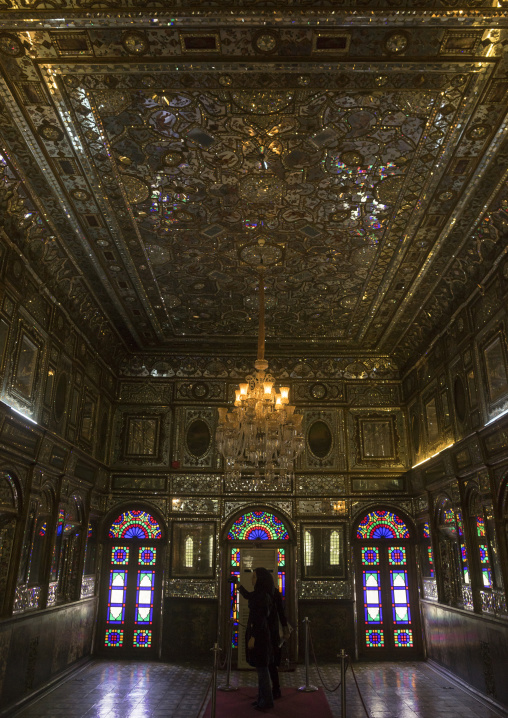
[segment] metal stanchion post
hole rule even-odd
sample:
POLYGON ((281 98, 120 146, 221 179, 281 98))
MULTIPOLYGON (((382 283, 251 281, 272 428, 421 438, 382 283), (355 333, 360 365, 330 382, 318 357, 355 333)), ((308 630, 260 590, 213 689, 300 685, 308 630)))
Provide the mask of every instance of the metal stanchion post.
POLYGON ((231 672, 232 654, 232 640, 233 632, 234 620, 232 617, 229 622, 228 640, 227 659, 227 669, 226 684, 219 686, 219 690, 224 691, 235 691, 239 689, 234 686, 230 685, 231 672))
POLYGON ((305 626, 305 686, 299 687, 298 691, 309 692, 313 692, 319 690, 316 686, 309 684, 309 666, 310 660, 309 643, 310 639, 309 628, 309 621, 308 617, 305 617, 303 622, 305 626))
POLYGON ((217 683, 218 661, 218 657, 220 650, 218 643, 215 643, 213 648, 211 649, 214 653, 212 684, 211 711, 211 718, 215 718, 216 714, 216 699, 217 683))
POLYGON ((341 649, 339 655, 341 663, 340 669, 341 677, 341 718, 346 718, 346 654, 344 649, 341 649))

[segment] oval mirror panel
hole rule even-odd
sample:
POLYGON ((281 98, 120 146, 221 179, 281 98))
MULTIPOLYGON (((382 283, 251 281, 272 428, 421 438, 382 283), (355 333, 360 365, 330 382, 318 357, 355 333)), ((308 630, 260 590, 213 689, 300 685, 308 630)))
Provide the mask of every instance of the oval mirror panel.
POLYGON ((328 455, 332 448, 333 438, 329 427, 326 422, 318 420, 313 423, 310 427, 307 435, 308 445, 312 454, 318 458, 323 459, 328 455))
POLYGON ((199 458, 206 454, 210 445, 211 439, 210 429, 205 421, 201 419, 196 419, 188 426, 186 437, 186 443, 188 451, 194 456, 199 458))
POLYGON ((65 409, 68 381, 66 373, 62 373, 59 377, 57 381, 55 392, 54 403, 54 409, 55 417, 59 422, 62 417, 65 409))

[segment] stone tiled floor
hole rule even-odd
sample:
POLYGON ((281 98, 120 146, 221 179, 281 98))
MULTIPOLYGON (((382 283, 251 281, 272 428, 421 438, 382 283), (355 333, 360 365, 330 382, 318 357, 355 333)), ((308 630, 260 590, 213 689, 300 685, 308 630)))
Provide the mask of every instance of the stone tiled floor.
MULTIPOLYGON (((210 679, 210 668, 150 662, 145 664, 140 662, 95 660, 26 708, 14 714, 17 718, 161 718, 198 718, 203 714, 202 704, 210 679)), ((370 718, 498 718, 502 714, 487 707, 470 694, 441 676, 424 663, 392 663, 360 664, 354 666, 358 681, 370 718)), ((347 718, 366 718, 351 673, 347 673, 347 718)), ((281 673, 282 686, 301 686, 304 682, 303 666, 298 666, 296 672, 281 673)), ((321 669, 321 676, 330 689, 337 685, 339 678, 337 666, 326 666, 321 669)), ((254 672, 234 672, 232 683, 236 685, 254 685, 256 680, 254 672)), ((334 718, 340 718, 340 691, 327 694, 334 718)), ((312 670, 310 682, 320 685, 319 677, 312 670)), ((219 685, 224 682, 225 676, 222 672, 219 676, 219 685)))

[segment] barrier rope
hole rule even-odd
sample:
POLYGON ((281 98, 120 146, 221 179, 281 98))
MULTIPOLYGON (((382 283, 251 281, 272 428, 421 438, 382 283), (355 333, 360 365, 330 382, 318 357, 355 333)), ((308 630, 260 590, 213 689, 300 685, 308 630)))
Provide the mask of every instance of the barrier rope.
MULTIPOLYGON (((316 657, 312 637, 312 633, 309 628, 309 636, 311 649, 313 657, 316 667, 319 678, 325 690, 331 693, 336 691, 341 686, 341 682, 334 688, 330 688, 325 682, 321 674, 319 666, 316 657)), ((347 665, 346 668, 347 671, 347 665)))
POLYGON ((354 670, 352 665, 351 664, 351 669, 358 693, 367 718, 370 718, 368 711, 362 696, 354 670))
POLYGON ((199 718, 200 717, 203 710, 204 706, 210 690, 213 678, 213 671, 212 674, 208 683, 204 696, 197 713, 195 718, 199 718))

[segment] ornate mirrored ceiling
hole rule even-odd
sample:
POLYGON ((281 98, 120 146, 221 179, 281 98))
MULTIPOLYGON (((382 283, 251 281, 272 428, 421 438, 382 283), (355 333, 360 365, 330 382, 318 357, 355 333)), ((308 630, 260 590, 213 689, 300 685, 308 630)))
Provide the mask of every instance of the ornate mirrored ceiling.
POLYGON ((55 13, 25 16, 14 6, 0 14, 1 109, 4 174, 30 204, 40 229, 27 231, 19 241, 36 266, 64 294, 74 291, 67 275, 53 270, 56 255, 78 270, 88 318, 99 305, 127 346, 152 349, 251 345, 257 329, 257 273, 262 268, 267 290, 267 331, 281 349, 388 353, 404 361, 422 345, 490 268, 499 255, 505 215, 506 140, 505 125, 507 82, 503 54, 508 16, 504 10, 458 8, 431 14, 372 10, 369 17, 334 13, 321 28, 318 15, 249 17, 149 14, 114 15, 98 9, 94 22, 75 6, 71 30, 55 13))

